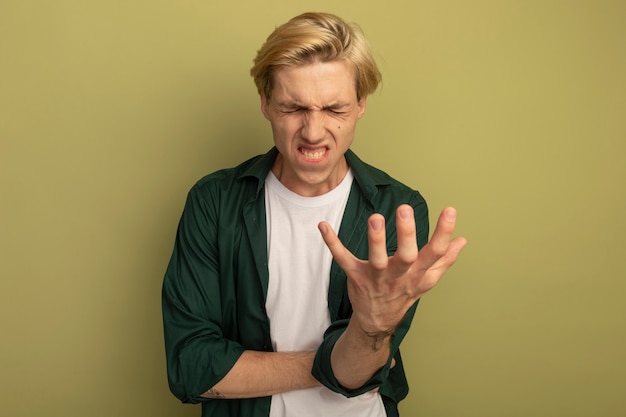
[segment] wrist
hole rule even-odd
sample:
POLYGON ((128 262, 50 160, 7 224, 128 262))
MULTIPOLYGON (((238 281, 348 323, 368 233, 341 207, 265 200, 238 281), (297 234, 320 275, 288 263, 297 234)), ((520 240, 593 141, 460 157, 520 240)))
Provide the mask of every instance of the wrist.
POLYGON ((382 331, 369 331, 361 330, 370 343, 371 350, 374 352, 378 352, 381 349, 387 344, 387 346, 392 336, 395 332, 395 327, 390 329, 382 331))
POLYGON ((360 322, 353 317, 348 325, 344 337, 352 341, 352 345, 356 348, 358 347, 363 353, 377 354, 378 355, 382 349, 387 348, 388 351, 390 344, 391 336, 395 333, 396 327, 384 329, 385 330, 378 329, 374 330, 370 327, 363 326, 360 322))

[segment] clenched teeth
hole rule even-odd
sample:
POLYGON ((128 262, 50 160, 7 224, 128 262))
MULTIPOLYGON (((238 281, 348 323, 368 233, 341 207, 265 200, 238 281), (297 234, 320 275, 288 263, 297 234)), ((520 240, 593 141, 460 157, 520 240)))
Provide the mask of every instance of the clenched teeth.
POLYGON ((322 158, 325 154, 326 151, 324 150, 315 151, 313 152, 302 149, 303 150, 301 150, 304 156, 308 159, 318 159, 322 158))

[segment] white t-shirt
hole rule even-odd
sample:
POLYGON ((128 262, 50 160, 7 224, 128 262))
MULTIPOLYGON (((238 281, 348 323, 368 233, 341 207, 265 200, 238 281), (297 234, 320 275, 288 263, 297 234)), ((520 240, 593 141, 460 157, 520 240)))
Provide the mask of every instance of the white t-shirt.
MULTIPOLYGON (((323 334, 330 324, 328 301, 329 276, 332 257, 322 238, 317 226, 322 221, 326 221, 338 232, 354 176, 350 170, 340 184, 328 193, 314 197, 303 197, 290 191, 271 173, 267 176, 265 189, 268 250, 269 280, 266 307, 270 322, 271 339, 275 351, 316 351, 323 339, 323 334)), ((270 417, 332 417, 336 416, 365 417, 382 417, 386 415, 380 395, 376 393, 368 393, 349 399, 324 387, 315 387, 272 396, 270 417)))

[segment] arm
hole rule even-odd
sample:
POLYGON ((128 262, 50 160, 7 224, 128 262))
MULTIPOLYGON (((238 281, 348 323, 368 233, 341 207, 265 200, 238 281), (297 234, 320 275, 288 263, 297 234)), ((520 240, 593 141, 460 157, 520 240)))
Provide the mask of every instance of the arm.
POLYGON ((239 398, 253 398, 267 396, 284 392, 321 385, 311 374, 312 365, 315 352, 267 352, 245 351, 228 374, 213 387, 200 396, 206 398, 226 399, 239 398))
POLYGON ((387 256, 384 218, 378 214, 371 215, 368 224, 369 260, 359 260, 346 249, 327 223, 320 223, 320 231, 335 260, 346 273, 348 280, 348 293, 353 309, 353 314, 345 331, 336 342, 331 353, 331 365, 335 378, 344 388, 353 389, 361 387, 382 367, 389 361, 390 341, 395 330, 407 313, 420 297, 436 285, 439 280, 455 261, 466 242, 464 238, 451 239, 455 224, 456 212, 451 208, 444 210, 441 215, 431 241, 418 252, 413 212, 411 206, 403 205, 398 208, 396 215, 396 224, 398 239, 398 249, 392 257, 387 256))
POLYGON ((355 390, 362 386, 381 368, 385 366, 389 359, 390 353, 390 340, 392 332, 385 332, 367 333, 361 330, 354 320, 351 320, 346 329, 337 342, 331 354, 331 366, 338 381, 343 387, 349 390, 355 390))
MULTIPOLYGON (((218 209, 213 202, 219 200, 214 190, 205 188, 200 191, 196 186, 190 193, 179 225, 174 250, 163 282, 163 314, 168 376, 171 391, 182 401, 195 403, 211 398, 252 398, 289 390, 311 386, 318 383, 310 376, 313 353, 279 353, 267 352, 269 340, 264 331, 254 324, 248 324, 249 328, 238 328, 236 321, 228 317, 227 303, 232 303, 236 296, 229 277, 223 275, 218 243, 218 209)), ((252 303, 257 302, 252 299, 245 302, 252 303)), ((248 294, 256 293, 253 288, 248 294)))

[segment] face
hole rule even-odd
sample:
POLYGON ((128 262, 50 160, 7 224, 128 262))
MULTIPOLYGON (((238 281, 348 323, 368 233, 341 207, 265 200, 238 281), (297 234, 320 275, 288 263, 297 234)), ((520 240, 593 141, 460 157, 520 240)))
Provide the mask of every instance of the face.
POLYGON ((357 100, 354 70, 345 60, 325 63, 315 63, 299 67, 278 69, 274 72, 272 97, 268 100, 262 94, 261 101, 262 112, 271 123, 275 145, 280 153, 272 170, 281 182, 292 191, 303 196, 315 196, 328 192, 339 184, 349 169, 344 154, 352 143, 357 122, 365 112, 366 99, 357 100))

